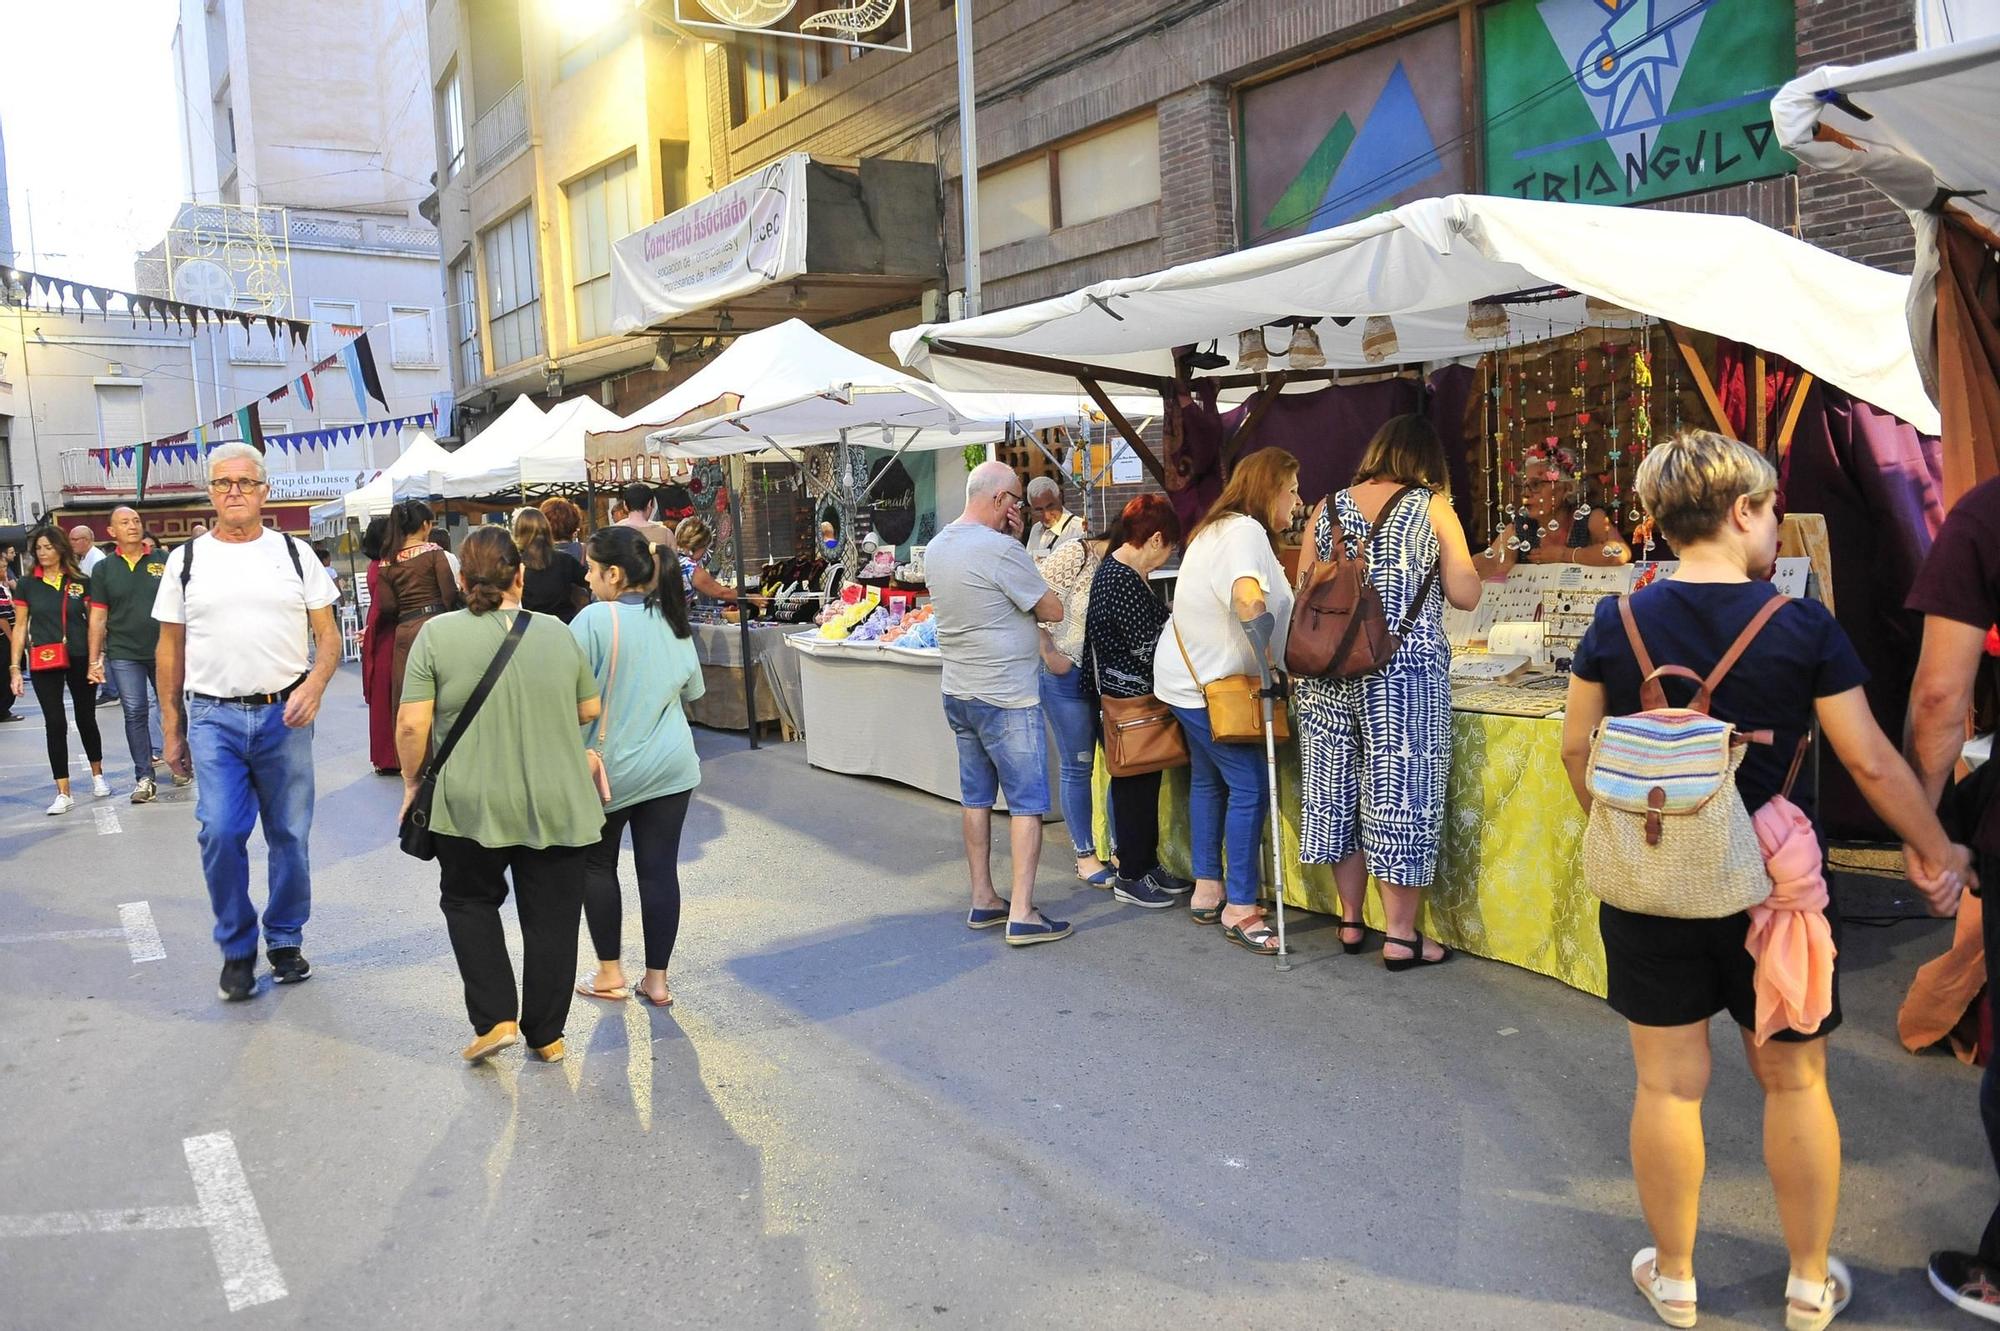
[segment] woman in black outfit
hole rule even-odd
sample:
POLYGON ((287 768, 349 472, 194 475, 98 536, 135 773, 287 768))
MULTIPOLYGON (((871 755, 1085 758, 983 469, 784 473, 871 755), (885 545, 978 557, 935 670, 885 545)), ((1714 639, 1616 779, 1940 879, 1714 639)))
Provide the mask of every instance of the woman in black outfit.
POLYGON ((89 680, 87 583, 63 534, 46 525, 30 535, 29 549, 36 566, 16 584, 16 612, 9 631, 11 649, 10 692, 20 697, 30 678, 44 717, 48 755, 58 794, 46 812, 51 815, 67 814, 73 806, 69 777, 68 732, 61 699, 66 684, 93 777, 93 794, 101 798, 111 793, 102 775, 102 743, 95 716, 98 689, 89 680), (32 658, 38 648, 66 645, 67 664, 34 669, 32 658))
MULTIPOLYGON (((1168 607, 1153 593, 1147 578, 1171 556, 1182 536, 1181 524, 1164 495, 1142 495, 1126 505, 1116 526, 1117 543, 1100 565, 1091 586, 1086 615, 1083 670, 1084 688, 1102 697, 1133 698, 1152 694, 1154 649, 1169 616, 1168 607)), ((1170 904, 1174 895, 1188 891, 1193 884, 1166 874, 1157 858, 1160 773, 1110 778, 1111 815, 1118 856, 1118 874, 1113 895, 1131 905, 1156 906, 1170 904)))
POLYGON ((591 599, 584 568, 579 560, 554 544, 551 526, 542 512, 532 507, 523 507, 515 516, 512 534, 523 560, 524 574, 523 607, 533 612, 553 615, 568 624, 591 599))

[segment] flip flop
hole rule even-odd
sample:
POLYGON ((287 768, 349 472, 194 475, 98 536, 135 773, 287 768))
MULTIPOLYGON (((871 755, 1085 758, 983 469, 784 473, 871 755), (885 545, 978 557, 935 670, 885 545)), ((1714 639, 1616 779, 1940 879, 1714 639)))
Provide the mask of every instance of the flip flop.
POLYGON ((654 1007, 663 1008, 673 1006, 674 997, 669 987, 664 999, 656 999, 646 992, 642 985, 633 985, 632 990, 636 997, 654 1007))
POLYGON ((629 985, 624 984, 604 989, 596 988, 588 978, 580 978, 575 985, 575 992, 582 996, 608 1001, 626 1001, 632 996, 629 985))

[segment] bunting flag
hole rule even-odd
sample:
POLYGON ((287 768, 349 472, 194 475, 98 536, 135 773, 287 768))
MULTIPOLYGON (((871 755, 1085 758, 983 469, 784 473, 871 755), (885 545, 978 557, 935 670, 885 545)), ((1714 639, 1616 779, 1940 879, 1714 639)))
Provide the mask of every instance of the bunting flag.
POLYGON ((265 452, 265 442, 262 434, 258 403, 253 402, 235 411, 234 418, 240 441, 251 445, 261 452, 265 452))
POLYGON ((151 447, 151 443, 141 443, 136 449, 136 502, 143 502, 146 495, 151 447))
POLYGON ((307 344, 312 321, 207 306, 94 285, 0 264, 0 297, 17 286, 31 299, 45 295, 82 312, 95 312, 108 319, 113 313, 112 298, 122 299, 125 313, 135 329, 141 316, 150 324, 171 322, 178 328, 197 328, 234 322, 247 330, 261 321, 275 339, 286 338, 300 347, 307 344))
POLYGON ((308 410, 316 410, 316 395, 310 372, 300 376, 296 382, 297 391, 301 400, 308 410))
POLYGON ((368 334, 364 331, 340 348, 339 356, 346 368, 358 408, 365 418, 368 413, 368 398, 381 402, 386 412, 389 408, 369 342, 368 334))

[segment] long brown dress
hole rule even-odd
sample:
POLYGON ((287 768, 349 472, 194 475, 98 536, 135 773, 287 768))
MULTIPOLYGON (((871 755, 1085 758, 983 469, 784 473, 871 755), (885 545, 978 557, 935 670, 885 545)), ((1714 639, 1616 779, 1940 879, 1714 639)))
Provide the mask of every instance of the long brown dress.
POLYGON ((424 622, 434 615, 459 608, 461 600, 446 553, 435 544, 425 543, 406 549, 380 566, 378 585, 385 613, 393 615, 395 628, 391 673, 390 714, 399 708, 409 650, 424 622))

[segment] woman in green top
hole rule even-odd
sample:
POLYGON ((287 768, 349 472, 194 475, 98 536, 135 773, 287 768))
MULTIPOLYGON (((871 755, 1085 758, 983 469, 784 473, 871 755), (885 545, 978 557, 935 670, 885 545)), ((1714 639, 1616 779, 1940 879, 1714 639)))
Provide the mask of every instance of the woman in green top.
POLYGON ((66 539, 55 527, 45 526, 32 533, 27 544, 35 565, 15 586, 16 612, 8 629, 10 641, 10 693, 21 697, 30 679, 43 714, 48 755, 58 794, 46 811, 50 815, 67 814, 73 807, 69 774, 68 732, 61 699, 66 685, 93 778, 93 794, 101 798, 111 793, 103 776, 101 735, 95 719, 97 688, 89 679, 87 582, 66 539), (39 649, 60 646, 66 649, 66 664, 60 651, 53 654, 57 660, 44 665, 33 661, 39 649))
POLYGON ((476 1039, 461 1054, 473 1063, 525 1037, 539 1058, 561 1060, 578 930, 585 849, 598 843, 608 793, 599 761, 584 751, 576 726, 599 715, 598 688, 587 661, 560 620, 521 610, 522 560, 506 530, 484 526, 465 539, 459 569, 467 609, 429 617, 412 643, 397 718, 397 742, 408 807, 434 743, 450 733, 518 615, 531 621, 487 698, 437 777, 431 822, 436 838, 442 905, 476 1039), (523 939, 522 986, 517 996, 500 917, 511 874, 523 939))
POLYGON ((644 935, 645 971, 639 994, 657 1007, 673 1003, 666 975, 679 927, 681 900, 677 861, 682 830, 694 787, 700 782, 699 763, 683 705, 704 695, 703 677, 690 632, 680 578, 660 575, 646 539, 633 528, 614 526, 599 530, 588 544, 588 577, 596 602, 578 614, 569 627, 587 657, 605 700, 603 718, 585 731, 585 740, 602 759, 612 792, 602 837, 587 855, 583 905, 599 961, 596 974, 577 983, 579 994, 620 1002, 631 995, 621 964, 622 904, 617 872, 623 832, 631 827, 644 935))

